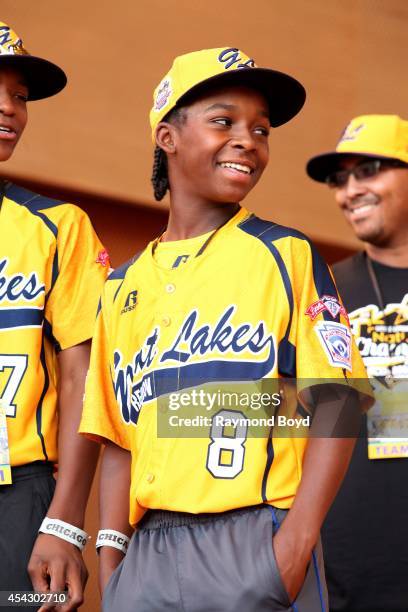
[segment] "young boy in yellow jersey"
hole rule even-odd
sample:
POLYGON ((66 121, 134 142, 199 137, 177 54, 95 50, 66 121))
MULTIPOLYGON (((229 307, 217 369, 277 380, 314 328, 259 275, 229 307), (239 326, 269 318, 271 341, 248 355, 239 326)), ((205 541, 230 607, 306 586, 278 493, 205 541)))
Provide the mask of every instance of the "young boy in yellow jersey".
MULTIPOLYGON (((356 379, 366 377, 358 352, 352 343, 348 321, 328 269, 306 237, 296 231, 255 217, 239 204, 259 180, 268 161, 269 130, 288 121, 303 107, 305 89, 291 76, 256 66, 254 61, 236 48, 217 48, 179 56, 155 91, 150 118, 155 150, 153 185, 158 200, 170 189, 170 214, 166 232, 109 277, 104 290, 95 334, 80 431, 105 443, 101 482, 100 579, 104 610, 119 612, 217 612, 295 610, 302 612, 328 610, 319 534, 320 527, 347 467, 354 439, 297 438, 288 433, 279 436, 271 424, 264 436, 250 436, 251 424, 244 416, 259 406, 260 390, 270 390, 283 376, 309 380, 310 386, 331 381, 357 404, 356 379), (227 400, 248 395, 252 404, 246 409, 240 399, 232 406, 227 400), (129 543, 128 511, 134 532, 129 543), (201 423, 200 431, 187 429, 194 423, 201 423)), ((281 393, 265 394, 270 424, 278 415, 281 393)), ((307 421, 315 408, 304 384, 299 412, 307 421)))
MULTIPOLYGON (((108 271, 107 257, 86 215, 75 206, 38 195, 9 182, 0 181, 0 459, 0 575, 1 607, 14 603, 12 591, 63 591, 68 588, 70 601, 62 610, 74 610, 82 602, 86 571, 81 552, 87 538, 82 529, 86 503, 97 459, 98 446, 77 434, 82 404, 82 397, 99 294, 108 271), (53 466, 58 462, 57 485, 53 475, 53 466)), ((9 159, 24 130, 27 120, 27 101, 42 99, 57 93, 66 85, 66 76, 60 68, 48 61, 28 54, 21 40, 9 26, 0 22, 0 162, 9 159)))

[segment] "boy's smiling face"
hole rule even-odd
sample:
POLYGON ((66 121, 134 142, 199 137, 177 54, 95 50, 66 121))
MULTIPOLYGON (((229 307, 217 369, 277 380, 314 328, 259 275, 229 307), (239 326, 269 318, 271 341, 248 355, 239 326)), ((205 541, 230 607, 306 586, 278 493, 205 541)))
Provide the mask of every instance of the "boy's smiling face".
MULTIPOLYGON (((268 103, 262 94, 250 88, 233 86, 216 90, 200 97, 184 110, 184 120, 169 125, 168 139, 164 138, 166 152, 168 157, 170 185, 172 194, 183 193, 192 199, 217 203, 241 202, 256 184, 261 176, 269 157, 268 137, 270 128, 268 103)), ((160 147, 163 144, 159 136, 160 147)))
POLYGON ((0 69, 0 161, 6 161, 10 158, 19 139, 26 125, 27 119, 27 113, 26 102, 28 95, 28 90, 23 77, 19 72, 10 67, 4 67, 0 69))

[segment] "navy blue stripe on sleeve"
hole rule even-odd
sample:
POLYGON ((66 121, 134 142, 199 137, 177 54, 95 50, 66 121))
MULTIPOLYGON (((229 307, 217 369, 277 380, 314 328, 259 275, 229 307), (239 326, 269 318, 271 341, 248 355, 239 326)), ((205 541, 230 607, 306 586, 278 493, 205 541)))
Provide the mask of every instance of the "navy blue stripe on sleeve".
POLYGON ((35 308, 0 308, 0 329, 4 330, 13 328, 36 327, 41 327, 43 322, 43 310, 35 308))
POLYGON ((42 418, 43 402, 49 387, 49 375, 46 362, 45 354, 44 339, 43 335, 41 352, 40 357, 40 361, 43 369, 44 375, 44 383, 43 387, 36 410, 36 422, 37 434, 40 438, 41 446, 45 461, 48 461, 48 455, 45 442, 44 437, 42 430, 42 418))
POLYGON ((16 203, 24 206, 30 209, 34 214, 41 210, 44 210, 65 204, 65 202, 44 196, 31 191, 12 183, 6 188, 6 192, 5 194, 7 198, 12 200, 16 203))
POLYGON ((113 280, 124 279, 129 268, 135 263, 142 253, 143 251, 136 254, 129 260, 117 268, 109 275, 107 280, 113 280))
POLYGON ((255 216, 252 216, 242 222, 238 227, 245 232, 257 238, 264 243, 275 259, 282 277, 286 292, 290 311, 290 324, 292 318, 294 305, 293 292, 288 272, 281 256, 276 246, 272 244, 277 238, 276 234, 277 228, 282 227, 270 222, 262 220, 255 216))
MULTIPOLYGON (((301 232, 295 229, 260 219, 253 215, 241 223, 238 227, 262 241, 272 251, 270 242, 274 242, 283 238, 291 237, 307 242, 311 251, 314 282, 317 293, 320 299, 325 295, 340 299, 334 282, 330 274, 326 263, 312 242, 301 232)), ((329 321, 333 321, 333 317, 327 310, 322 313, 325 320, 329 321)), ((340 313, 334 320, 340 322, 340 313)))

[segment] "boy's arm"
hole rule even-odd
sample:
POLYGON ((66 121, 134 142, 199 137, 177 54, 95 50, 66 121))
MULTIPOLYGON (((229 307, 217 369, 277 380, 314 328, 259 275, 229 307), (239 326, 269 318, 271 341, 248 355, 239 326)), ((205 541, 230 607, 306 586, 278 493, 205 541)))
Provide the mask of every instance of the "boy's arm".
MULTIPOLYGON (((90 341, 59 352, 58 358, 60 373, 60 383, 58 400, 59 420, 58 449, 58 475, 55 493, 47 513, 48 517, 62 520, 79 528, 83 528, 86 506, 98 458, 99 446, 77 433, 81 416, 85 381, 89 363, 90 341)), ((43 591, 63 591, 68 586, 70 602, 61 608, 65 612, 76 609, 83 602, 83 592, 87 577, 87 571, 80 551, 76 546, 55 536, 40 533, 35 543, 28 569, 35 590, 43 591)))
MULTIPOLYGON (((133 531, 129 524, 129 502, 131 455, 129 451, 123 449, 112 443, 108 443, 104 451, 101 463, 100 482, 100 528, 105 529, 113 529, 130 537, 133 531)), ((104 546, 99 548, 99 584, 102 595, 111 575, 123 558, 123 553, 112 547, 104 546)))
POLYGON ((278 566, 284 585, 292 602, 295 598, 303 583, 308 565, 311 559, 313 549, 317 542, 322 524, 339 488, 347 470, 352 454, 361 422, 361 405, 357 393, 345 387, 341 391, 337 385, 334 397, 331 396, 330 388, 322 389, 321 402, 317 405, 303 462, 302 478, 292 506, 273 540, 273 545, 278 566), (347 401, 347 411, 341 410, 347 401), (333 435, 345 436, 334 438, 333 435))

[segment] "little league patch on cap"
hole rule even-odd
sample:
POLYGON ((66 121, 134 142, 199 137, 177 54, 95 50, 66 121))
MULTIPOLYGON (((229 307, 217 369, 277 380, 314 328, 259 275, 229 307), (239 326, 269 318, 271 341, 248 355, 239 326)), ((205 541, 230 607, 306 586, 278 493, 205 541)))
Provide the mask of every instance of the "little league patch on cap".
POLYGON ((295 79, 287 74, 270 69, 258 67, 253 60, 237 48, 227 47, 197 51, 179 56, 174 61, 170 70, 155 89, 153 99, 153 106, 150 112, 150 122, 154 141, 156 128, 160 121, 177 105, 181 105, 187 95, 198 94, 208 86, 235 84, 249 86, 261 92, 266 97, 269 106, 271 126, 276 127, 285 123, 297 114, 303 106, 306 95, 303 86, 295 79))
POLYGON ((30 55, 23 45, 22 41, 12 29, 4 23, 0 21, 0 68, 7 66, 11 67, 21 72, 25 79, 29 91, 28 100, 37 100, 51 96, 59 92, 65 87, 67 80, 66 76, 62 69, 47 60, 30 55))
POLYGON ((324 182, 327 176, 338 169, 340 160, 347 155, 359 155, 367 157, 394 159, 408 163, 408 122, 395 115, 364 115, 353 118, 343 131, 337 144, 335 151, 330 152, 313 157, 307 162, 306 170, 309 176, 316 181, 324 182))

